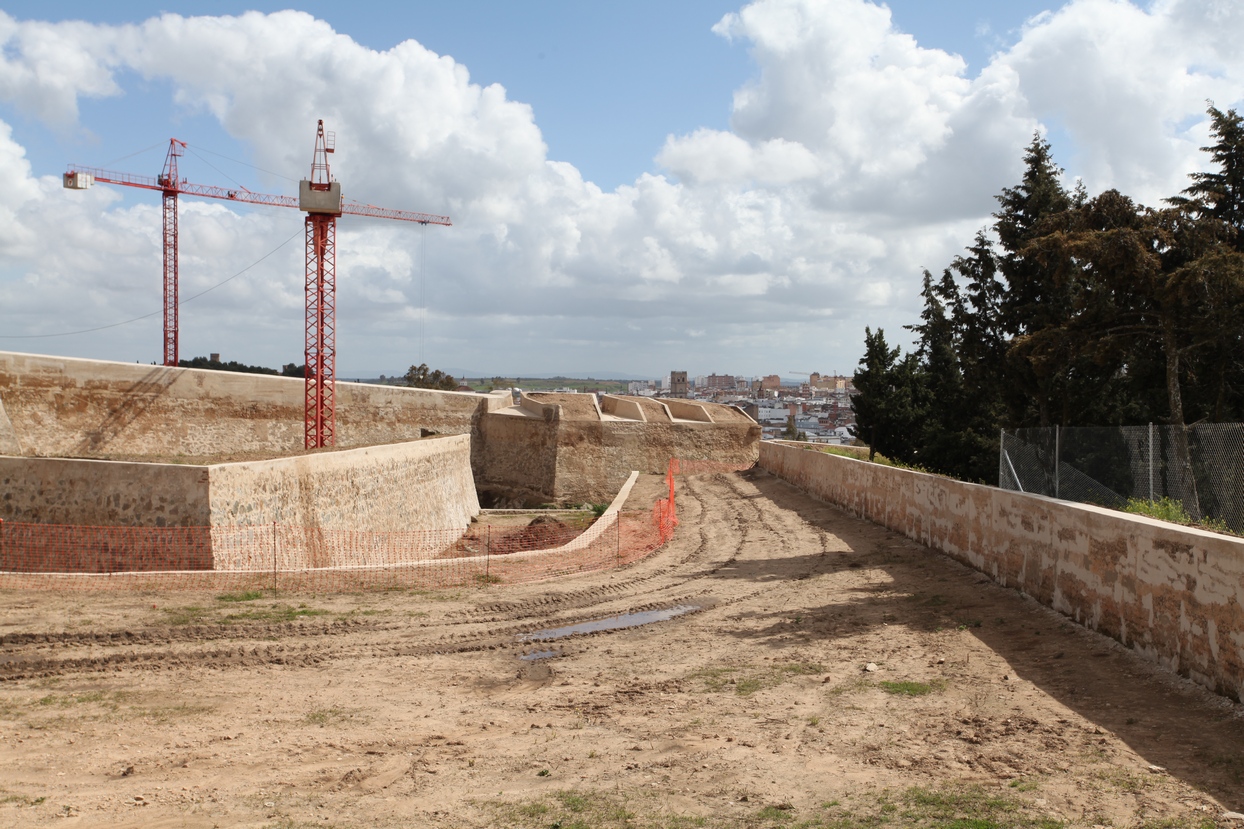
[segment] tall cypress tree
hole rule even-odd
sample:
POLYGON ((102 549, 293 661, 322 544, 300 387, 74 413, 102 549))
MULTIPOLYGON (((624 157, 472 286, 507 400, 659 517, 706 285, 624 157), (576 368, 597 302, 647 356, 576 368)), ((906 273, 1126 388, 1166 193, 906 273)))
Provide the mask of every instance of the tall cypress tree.
POLYGON ((919 445, 918 429, 924 417, 918 396, 918 363, 915 353, 903 356, 899 347, 891 347, 886 343, 882 328, 875 333, 866 327, 865 352, 853 377, 856 392, 851 398, 856 420, 854 434, 868 443, 871 461, 880 453, 892 459, 911 464, 915 462, 919 445))
POLYGON ((1193 184, 1181 192, 1185 195, 1168 199, 1168 203, 1217 220, 1225 225, 1227 240, 1236 251, 1244 252, 1244 119, 1233 109, 1224 113, 1211 105, 1207 111, 1211 120, 1211 134, 1218 140, 1212 145, 1200 149, 1209 154, 1219 170, 1215 172, 1198 172, 1190 174, 1193 184))
MULTIPOLYGON (((997 198, 1001 208, 995 215, 995 228, 1002 251, 998 268, 1007 283, 998 309, 1003 329, 1010 337, 1019 338, 1060 323, 1068 315, 1068 301, 1053 273, 1031 252, 1031 244, 1041 236, 1052 218, 1069 210, 1075 202, 1061 182, 1062 171, 1053 161, 1050 144, 1035 134, 1025 154, 1025 171, 1020 185, 1004 189, 997 198)), ((1066 372, 1064 367, 1052 362, 1035 363, 1020 352, 1008 356, 1003 392, 1014 424, 1049 426, 1061 415, 1066 372)))

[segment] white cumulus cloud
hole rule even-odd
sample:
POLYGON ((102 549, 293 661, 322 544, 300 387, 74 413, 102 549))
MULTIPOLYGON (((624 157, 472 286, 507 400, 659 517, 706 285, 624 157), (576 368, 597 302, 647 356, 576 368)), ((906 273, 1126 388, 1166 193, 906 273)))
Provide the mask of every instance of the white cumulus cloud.
MULTIPOLYGON (((340 358, 343 375, 398 370, 416 361, 425 298, 430 362, 503 372, 612 368, 657 374, 676 362, 707 370, 771 373, 800 351, 811 370, 849 370, 860 352, 864 324, 895 329, 915 318, 920 268, 941 269, 988 219, 996 193, 1018 181, 1023 150, 1036 130, 1066 136, 1072 155, 1059 160, 1094 190, 1115 186, 1150 204, 1185 187, 1187 172, 1204 167, 1205 99, 1227 108, 1244 97, 1241 6, 1228 0, 1160 0, 1144 7, 1117 0, 1076 0, 1033 20, 974 77, 960 57, 923 46, 895 25, 887 8, 864 0, 757 0, 724 17, 713 30, 752 56, 756 74, 734 93, 730 130, 697 129, 652 148, 655 167, 609 193, 551 157, 532 109, 499 86, 472 83, 468 68, 409 39, 387 51, 372 51, 301 11, 216 17, 162 16, 124 26, 17 21, 0 12, 0 307, 6 333, 39 334, 119 320, 158 306, 159 205, 126 206, 108 189, 63 192, 54 171, 30 169, 11 111, 61 130, 99 128, 80 121, 81 100, 122 94, 135 79, 166 84, 181 111, 208 114, 247 148, 257 165, 295 179, 307 175, 316 118, 338 135, 332 168, 351 198, 453 216, 452 229, 343 218, 339 232, 340 358)), ((255 267, 183 308, 183 354, 234 350, 238 359, 273 364, 300 358, 302 261, 299 215, 185 200, 182 226, 183 296, 255 267)), ((154 358, 158 320, 64 340, 0 340, 0 348, 154 358)))

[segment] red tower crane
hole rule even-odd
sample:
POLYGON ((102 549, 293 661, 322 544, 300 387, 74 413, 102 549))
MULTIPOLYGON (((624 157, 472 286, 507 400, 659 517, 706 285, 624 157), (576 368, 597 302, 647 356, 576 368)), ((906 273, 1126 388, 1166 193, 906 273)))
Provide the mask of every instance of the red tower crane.
POLYGON ((336 279, 335 233, 337 217, 343 214, 447 226, 452 224, 446 216, 383 208, 342 199, 340 183, 332 178, 327 155, 334 153, 334 134, 325 130, 321 119, 318 124, 310 178, 300 181, 298 198, 252 192, 241 186, 235 189, 190 183, 178 176, 178 161, 187 143, 171 138, 162 173, 157 178, 72 165, 62 178, 66 189, 86 189, 98 182, 158 191, 163 195, 163 262, 164 366, 178 366, 178 196, 184 194, 254 204, 293 208, 305 211, 306 259, 305 383, 304 432, 306 449, 335 445, 335 301, 336 279))

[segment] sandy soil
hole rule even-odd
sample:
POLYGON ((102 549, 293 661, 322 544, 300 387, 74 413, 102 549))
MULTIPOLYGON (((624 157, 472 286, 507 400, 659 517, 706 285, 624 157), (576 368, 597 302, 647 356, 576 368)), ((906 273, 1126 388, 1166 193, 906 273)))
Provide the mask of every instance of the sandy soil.
MULTIPOLYGON (((1241 707, 1150 666, 1122 648, 912 542, 813 500, 763 472, 680 478, 680 529, 665 549, 627 569, 540 584, 426 593, 398 592, 349 595, 159 594, 113 596, 0 593, 0 826, 232 826, 676 826, 1211 827, 1244 826, 1224 813, 1244 809, 1244 718, 1241 707), (643 627, 542 642, 519 639, 525 633, 625 612, 689 605, 700 610, 643 627), (524 661, 523 655, 551 648, 555 657, 524 661)), ((634 504, 651 504, 661 478, 646 478, 633 494, 634 504)))

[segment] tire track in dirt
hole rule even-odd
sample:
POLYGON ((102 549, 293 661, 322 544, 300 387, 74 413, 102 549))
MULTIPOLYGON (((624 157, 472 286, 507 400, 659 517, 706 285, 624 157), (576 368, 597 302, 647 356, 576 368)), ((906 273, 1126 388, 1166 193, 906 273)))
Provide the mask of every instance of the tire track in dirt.
MULTIPOLYGON (((224 669, 265 665, 314 665, 325 661, 383 657, 416 657, 477 651, 521 651, 533 645, 517 637, 547 628, 573 625, 617 615, 691 604, 707 610, 745 602, 782 587, 788 579, 808 578, 827 566, 814 559, 782 578, 758 585, 754 581, 720 577, 721 572, 737 564, 745 548, 765 548, 763 542, 803 544, 814 531, 824 552, 826 531, 765 512, 755 502, 758 492, 750 482, 734 474, 680 478, 680 530, 664 549, 628 568, 639 574, 618 582, 598 584, 582 589, 540 595, 525 601, 492 603, 448 611, 442 620, 398 624, 367 619, 341 619, 325 624, 200 625, 86 633, 42 632, 8 634, 0 640, 0 682, 67 674, 132 669, 171 670, 193 666, 224 669), (98 647, 125 651, 100 654, 98 647)), ((618 631, 582 632, 564 641, 586 642, 618 631)), ((608 571, 577 577, 603 579, 617 574, 608 571)))

